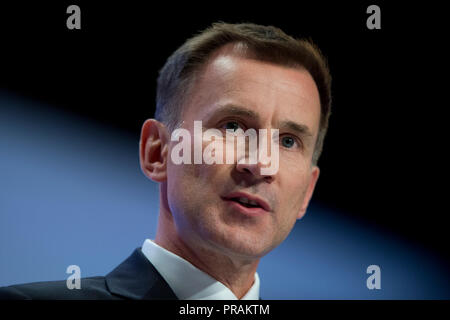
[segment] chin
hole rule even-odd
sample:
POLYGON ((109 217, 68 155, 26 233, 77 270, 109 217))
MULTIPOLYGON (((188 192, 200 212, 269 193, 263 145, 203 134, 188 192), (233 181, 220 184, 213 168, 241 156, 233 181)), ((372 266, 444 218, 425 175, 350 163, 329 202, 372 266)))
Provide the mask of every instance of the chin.
POLYGON ((221 234, 216 234, 212 242, 221 250, 225 252, 226 254, 243 258, 248 258, 253 259, 260 258, 266 254, 273 249, 272 243, 266 238, 261 238, 261 234, 249 234, 245 232, 234 231, 233 233, 221 234))
POLYGON ((196 226, 197 231, 196 234, 200 236, 213 249, 231 256, 254 259, 262 257, 274 248, 273 226, 270 221, 266 220, 255 223, 255 220, 249 219, 247 221, 243 220, 239 217, 237 218, 225 210, 218 210, 216 207, 212 206, 203 211, 208 213, 196 218, 196 222, 201 221, 201 224, 196 226))

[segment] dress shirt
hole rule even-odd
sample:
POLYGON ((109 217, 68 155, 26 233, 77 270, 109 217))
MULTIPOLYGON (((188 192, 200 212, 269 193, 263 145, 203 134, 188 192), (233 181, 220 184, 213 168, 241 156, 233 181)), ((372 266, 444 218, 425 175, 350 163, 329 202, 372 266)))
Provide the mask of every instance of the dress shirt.
MULTIPOLYGON (((153 265, 172 289, 177 297, 181 300, 238 300, 231 290, 223 284, 199 269, 186 260, 160 246, 150 239, 146 239, 142 246, 142 252, 153 265)), ((255 279, 252 286, 241 300, 259 300, 259 295, 260 281, 257 273, 255 273, 255 279)))

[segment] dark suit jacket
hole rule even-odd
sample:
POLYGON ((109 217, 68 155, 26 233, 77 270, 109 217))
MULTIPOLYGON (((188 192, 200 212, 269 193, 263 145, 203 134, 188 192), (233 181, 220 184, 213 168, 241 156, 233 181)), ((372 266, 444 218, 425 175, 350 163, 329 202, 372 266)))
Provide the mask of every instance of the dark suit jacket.
POLYGON ((81 289, 67 289, 66 280, 61 281, 41 282, 9 286, 0 288, 0 299, 26 299, 67 300, 71 299, 86 300, 110 300, 127 299, 150 300, 157 299, 172 300, 177 298, 172 290, 155 268, 142 253, 140 248, 137 248, 130 256, 111 272, 104 277, 100 276, 96 277, 81 278, 81 289))

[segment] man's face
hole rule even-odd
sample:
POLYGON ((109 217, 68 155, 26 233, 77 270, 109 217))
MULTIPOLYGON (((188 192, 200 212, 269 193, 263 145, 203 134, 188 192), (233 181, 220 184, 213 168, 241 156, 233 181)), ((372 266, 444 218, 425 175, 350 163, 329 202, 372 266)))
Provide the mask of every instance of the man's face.
MULTIPOLYGON (((170 142, 167 169, 167 199, 179 237, 192 247, 201 247, 225 252, 230 255, 251 258, 261 257, 282 242, 290 232, 296 220, 304 214, 320 171, 311 162, 319 127, 320 105, 318 90, 310 74, 306 70, 289 68, 237 56, 222 48, 208 63, 198 79, 183 110, 181 127, 188 130, 194 138, 194 121, 202 121, 203 131, 212 128, 221 130, 225 134, 225 130, 230 128, 255 129, 279 129, 279 170, 273 175, 267 176, 261 175, 258 164, 174 164, 170 158, 171 150, 179 142, 170 142), (269 209, 254 215, 248 214, 237 202, 228 198, 235 191, 261 198, 269 205, 269 209), (308 132, 296 131, 293 123, 297 124, 308 132), (250 112, 235 112, 245 110, 250 112)), ((203 150, 211 141, 203 141, 203 150)), ((192 137, 192 151, 195 143, 192 137)))

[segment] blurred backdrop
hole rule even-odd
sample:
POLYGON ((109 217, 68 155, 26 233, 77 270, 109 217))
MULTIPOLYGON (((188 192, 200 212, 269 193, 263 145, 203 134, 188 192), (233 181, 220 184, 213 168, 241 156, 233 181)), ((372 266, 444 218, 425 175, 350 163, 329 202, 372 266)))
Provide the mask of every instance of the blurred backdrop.
POLYGON ((382 4, 382 30, 366 29, 366 7, 372 3, 295 5, 283 1, 271 7, 254 4, 230 4, 206 8, 204 4, 186 4, 180 7, 123 4, 117 7, 102 1, 96 5, 80 2, 83 29, 68 31, 65 24, 67 3, 32 5, 20 2, 13 5, 1 5, 0 16, 1 51, 0 90, 0 286, 28 282, 65 279, 67 265, 79 264, 83 277, 107 274, 147 238, 155 236, 158 208, 158 186, 144 177, 139 168, 138 145, 141 123, 153 116, 156 78, 166 58, 188 37, 215 21, 248 22, 276 25, 295 37, 312 37, 328 58, 333 78, 333 106, 328 135, 320 162, 321 175, 309 210, 282 245, 263 258, 259 268, 262 299, 450 299, 450 278, 445 199, 446 189, 440 184, 446 164, 438 154, 442 146, 438 138, 446 135, 441 127, 439 84, 433 80, 437 71, 439 30, 429 8, 422 8, 420 15, 430 18, 427 27, 408 24, 406 17, 419 13, 413 8, 382 4), (367 290, 368 265, 378 265, 381 269, 381 290, 367 290))

